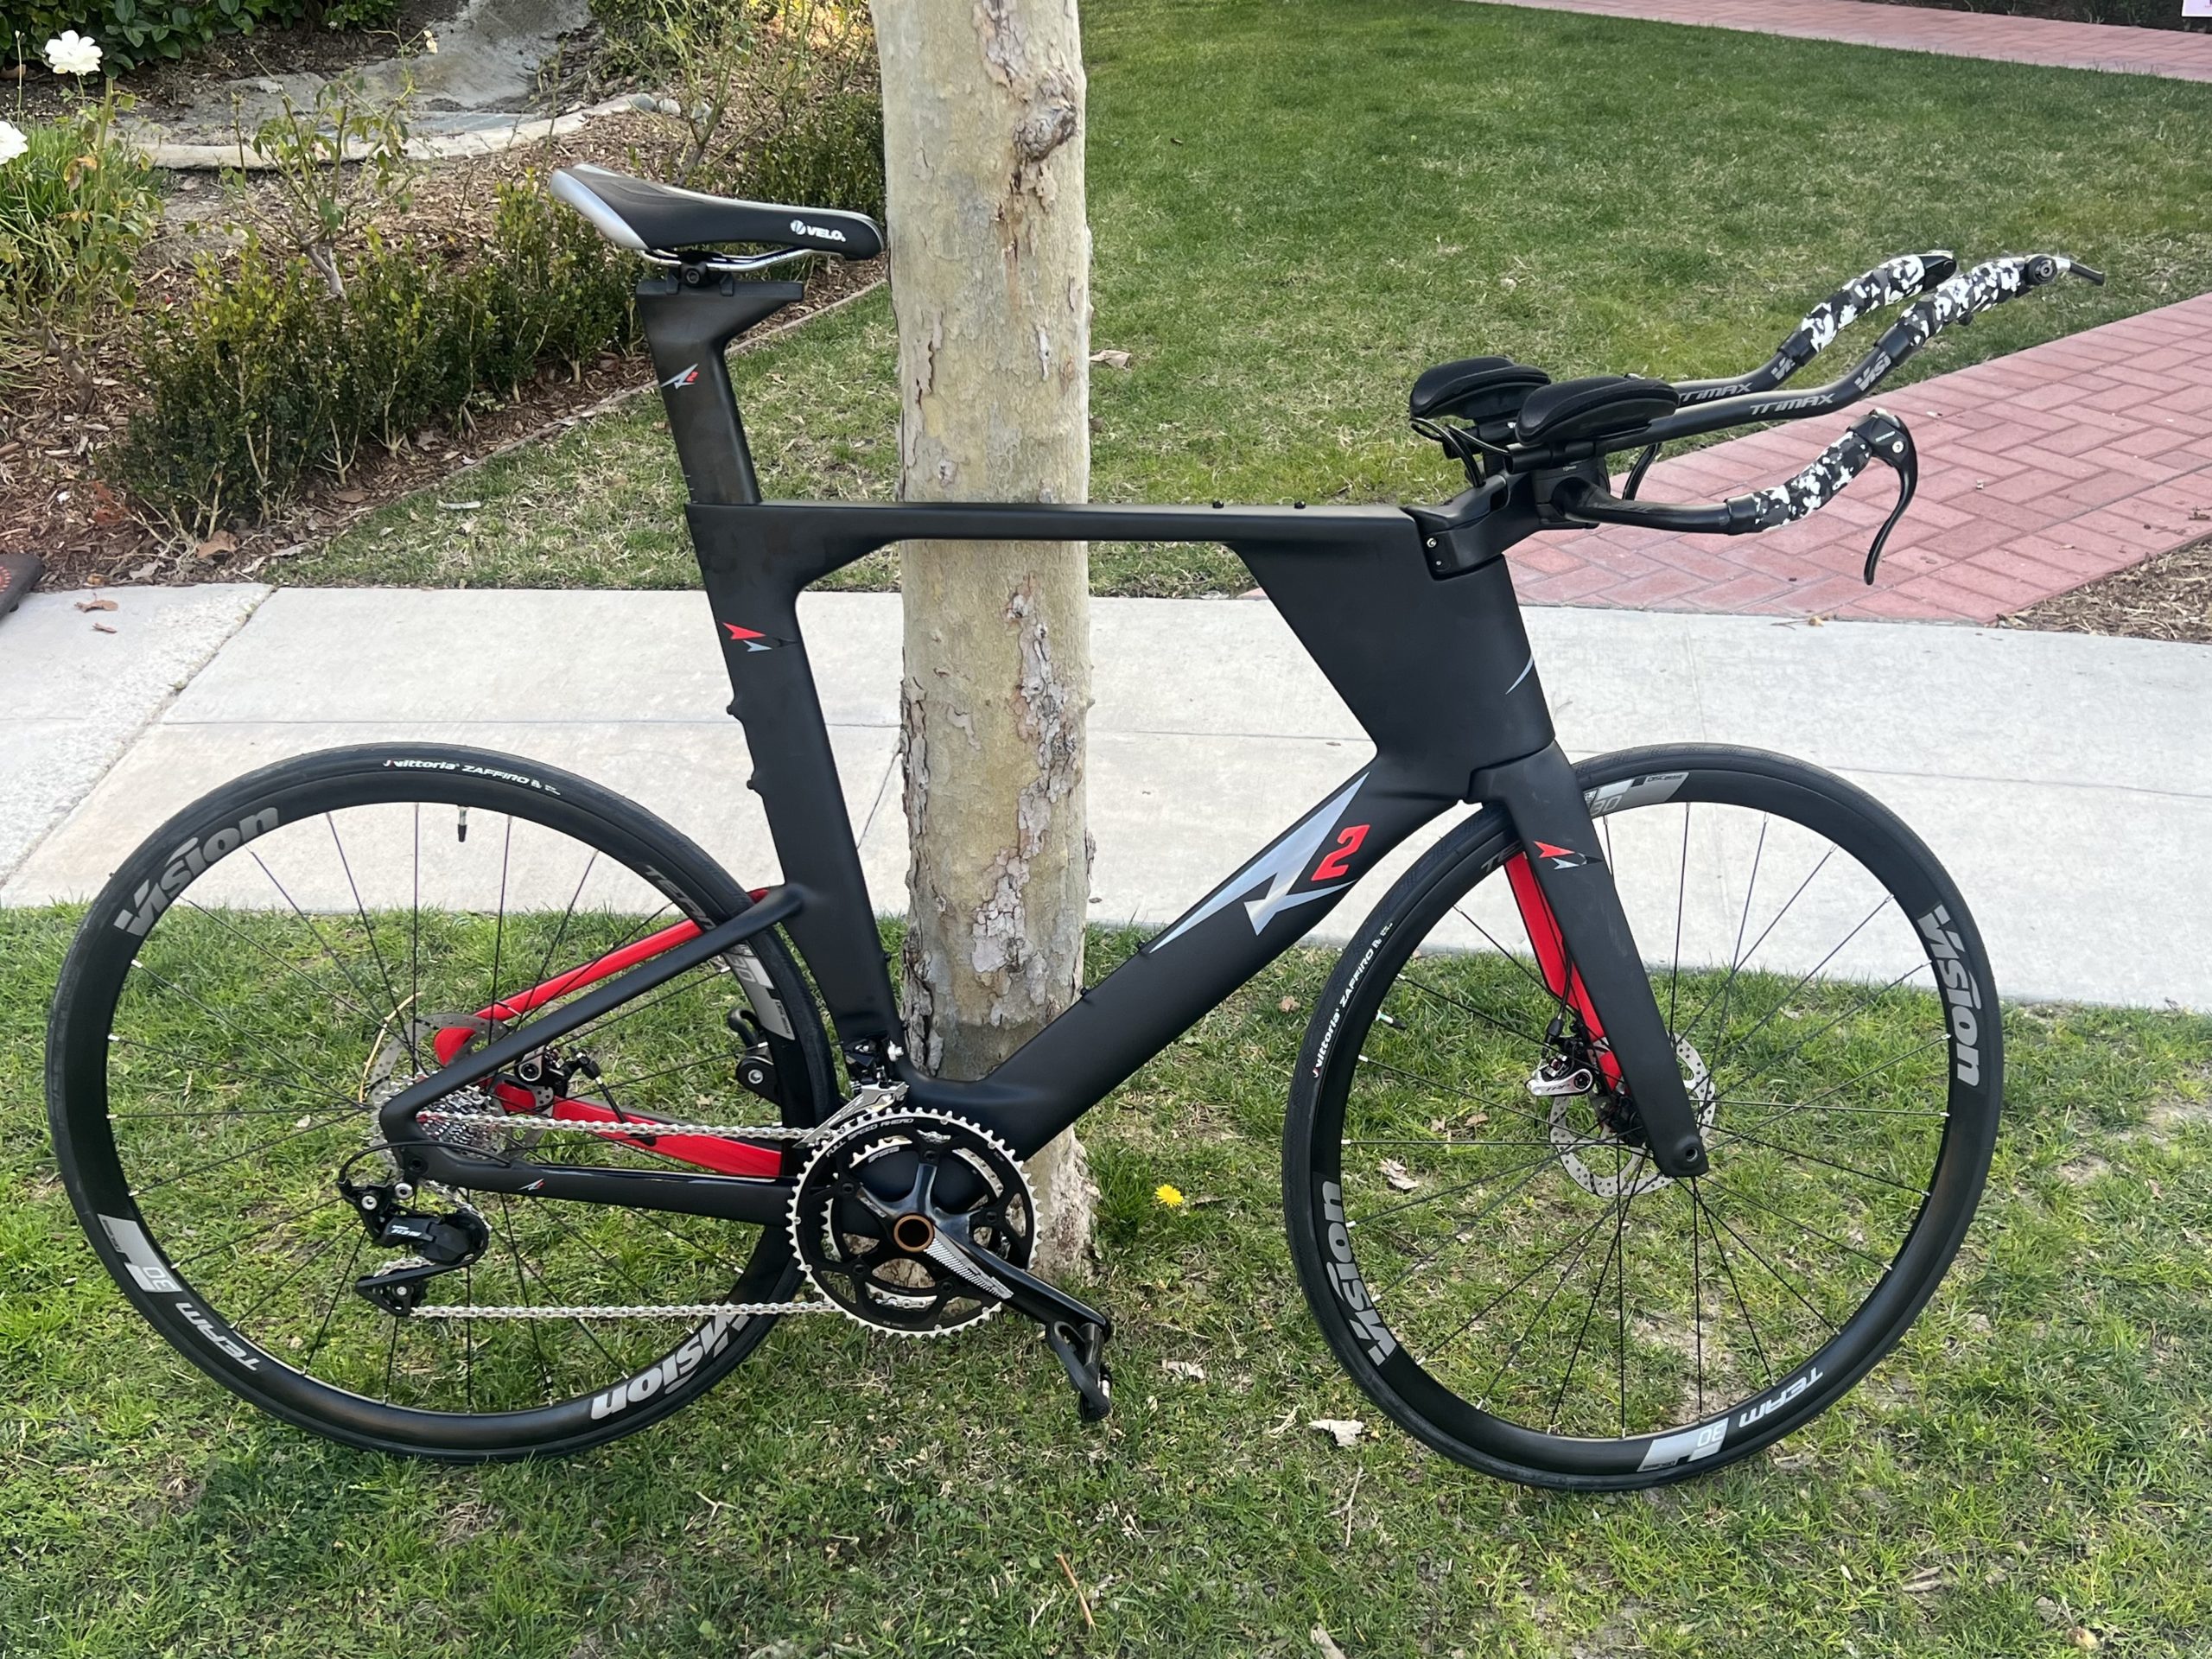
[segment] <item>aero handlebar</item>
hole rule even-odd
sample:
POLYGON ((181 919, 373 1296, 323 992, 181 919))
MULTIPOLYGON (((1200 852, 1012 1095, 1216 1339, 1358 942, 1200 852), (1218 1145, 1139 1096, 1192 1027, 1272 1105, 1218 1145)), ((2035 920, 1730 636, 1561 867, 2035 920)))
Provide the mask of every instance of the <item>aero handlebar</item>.
POLYGON ((1675 383, 1684 405, 1706 403, 1772 390, 1793 376, 1854 321, 1874 310, 1923 293, 1950 279, 1957 270, 1957 259, 1949 251, 1939 250, 1916 255, 1902 255, 1885 261, 1848 283, 1806 314, 1798 328, 1781 344, 1772 359, 1759 368, 1732 378, 1675 383))
POLYGON ((1847 374, 1820 388, 1801 393, 1759 392, 1722 398, 1667 416, 1625 438, 1620 445, 1662 442, 1761 421, 1799 418, 1845 407, 1865 395, 1942 329, 2069 273, 2101 286, 2104 274, 2063 254, 2037 254, 1995 258, 1944 281, 1895 322, 1875 346, 1847 374))

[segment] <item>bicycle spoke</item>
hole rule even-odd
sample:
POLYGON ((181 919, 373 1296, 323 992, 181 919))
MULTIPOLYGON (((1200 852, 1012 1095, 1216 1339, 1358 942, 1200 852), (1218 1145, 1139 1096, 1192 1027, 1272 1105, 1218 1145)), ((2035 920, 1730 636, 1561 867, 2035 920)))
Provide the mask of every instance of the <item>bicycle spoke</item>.
POLYGON ((1924 1198, 1929 1195, 1925 1189, 1908 1186, 1891 1179, 1777 1142, 1766 1141, 1736 1128, 1722 1128, 1713 1132, 1719 1138, 1738 1140, 1815 1163, 1924 1198))
POLYGON ((1440 1001, 1461 1010, 1518 1041, 1535 1042, 1541 1049, 1542 1039, 1510 1026, 1468 1003, 1433 988, 1408 972, 1400 975, 1403 982, 1440 1001))
MULTIPOLYGON (((403 1033, 403 1041, 408 1030, 389 972, 385 963, 352 869, 338 833, 334 816, 327 811, 323 815, 347 882, 380 982, 385 988, 394 1027, 403 1033)), ((410 1041, 409 1045, 410 1059, 418 1071, 422 1069, 410 1041)))
POLYGON ((1772 1387, 1775 1380, 1772 1369, 1758 1336, 1757 1325, 1742 1294, 1739 1283, 1717 1228, 1713 1226, 1711 1210, 1703 1198, 1697 1178, 1692 1178, 1688 1183, 1694 1206, 1710 1230, 1721 1265, 1768 1387, 1772 1387))

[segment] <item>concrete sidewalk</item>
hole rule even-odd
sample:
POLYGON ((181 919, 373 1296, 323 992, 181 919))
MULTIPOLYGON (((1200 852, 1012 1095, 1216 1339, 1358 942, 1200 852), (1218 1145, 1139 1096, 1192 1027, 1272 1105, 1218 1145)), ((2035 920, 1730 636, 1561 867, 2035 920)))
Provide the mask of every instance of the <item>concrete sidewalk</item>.
MULTIPOLYGON (((1735 741, 1796 754, 1843 772, 1897 809, 1947 862, 1973 903, 2008 995, 2212 1007, 2212 776, 2202 765, 2202 723, 2212 709, 2212 647, 1904 624, 1792 625, 1770 619, 1554 609, 1529 613, 1541 670, 1566 743, 1577 754, 1671 739, 1735 741)), ((16 796, 67 814, 19 855, 0 851, 0 903, 22 905, 87 897, 125 852, 179 805, 246 769, 315 747, 391 737, 464 741, 569 767, 639 799, 696 838, 749 884, 774 879, 772 851, 748 769, 704 601, 696 594, 235 590, 118 590, 117 636, 94 635, 68 594, 35 596, 0 633, 0 696, 48 685, 56 709, 7 729, 16 796), (150 706, 151 662, 124 666, 132 641, 167 639, 174 611, 196 602, 233 631, 170 702, 150 706)), ((1172 919, 1367 758, 1362 734, 1268 605, 1109 599, 1093 604, 1097 686, 1090 772, 1096 920, 1157 925, 1172 919)), ((820 594, 801 612, 876 904, 902 904, 905 835, 896 765, 899 635, 897 596, 820 594)), ((1339 938, 1414 854, 1403 849, 1333 916, 1339 938)))

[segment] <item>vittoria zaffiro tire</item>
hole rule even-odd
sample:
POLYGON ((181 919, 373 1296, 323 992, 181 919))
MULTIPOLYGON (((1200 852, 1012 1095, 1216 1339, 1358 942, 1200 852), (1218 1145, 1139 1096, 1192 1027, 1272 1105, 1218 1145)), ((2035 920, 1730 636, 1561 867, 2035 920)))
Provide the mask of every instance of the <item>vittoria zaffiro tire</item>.
POLYGON ((1575 1021, 1532 961, 1507 866, 1521 851, 1500 816, 1485 811, 1456 829, 1397 883, 1345 950, 1310 1025, 1286 1121, 1285 1191, 1293 1254, 1315 1318, 1350 1375, 1393 1419, 1442 1453, 1499 1478, 1567 1489, 1631 1488, 1693 1476, 1748 1455, 1832 1405, 1897 1341, 1936 1289, 1974 1213, 1993 1149, 2001 1088, 2001 1035, 1994 988, 1979 936, 1958 893, 1925 846, 1866 793, 1813 766, 1749 750, 1684 746, 1628 752, 1586 762, 1577 770, 1705 1130, 1711 1169, 1694 1181, 1668 1180, 1641 1151, 1631 1103, 1608 1096, 1575 1021))
MULTIPOLYGON (((640 807, 554 767, 471 749, 396 744, 343 749, 285 761, 242 779, 183 810, 126 859, 86 914, 60 976, 49 1026, 47 1083, 59 1167, 94 1250, 132 1303, 186 1357, 246 1399, 293 1422, 358 1446, 468 1461, 575 1450, 652 1422, 694 1399, 757 1347, 773 1319, 730 1314, 494 1318, 488 1310, 776 1302, 800 1284, 785 1230, 491 1193, 407 1190, 397 1200, 445 1226, 439 1245, 474 1230, 475 1258, 426 1282, 422 1309, 395 1312, 360 1289, 361 1280, 434 1259, 382 1243, 337 1183, 391 1190, 397 1176, 376 1129, 377 1104, 525 1014, 501 1000, 543 986, 552 1007, 569 993, 563 976, 743 910, 748 895, 696 844, 640 807)), ((541 1126, 601 1109, 741 1127, 818 1122, 832 1094, 830 1052, 818 1008, 785 948, 772 933, 698 967, 548 1046, 467 1102, 501 1121, 432 1130, 479 1151, 557 1162, 670 1167, 651 1147, 541 1126)))

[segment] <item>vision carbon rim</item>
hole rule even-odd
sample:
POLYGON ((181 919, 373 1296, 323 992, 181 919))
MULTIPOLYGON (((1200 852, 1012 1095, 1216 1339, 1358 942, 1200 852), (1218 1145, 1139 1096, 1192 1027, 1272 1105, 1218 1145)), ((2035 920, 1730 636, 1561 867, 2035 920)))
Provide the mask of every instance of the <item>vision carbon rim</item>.
MULTIPOLYGON (((411 745, 334 751, 270 766, 188 807, 128 859, 88 912, 61 975, 48 1038, 48 1104, 64 1179, 96 1250, 140 1310, 184 1355, 257 1405, 352 1444, 467 1459, 573 1449, 648 1423, 696 1395, 758 1344, 772 1319, 697 1313, 702 1304, 779 1302, 799 1282, 783 1229, 492 1194, 395 1192, 372 1107, 488 1034, 526 1028, 528 1011, 501 1002, 535 985, 569 995, 574 969, 744 908, 747 895, 694 844, 637 805, 553 768, 480 752, 411 745), (360 1293, 359 1281, 437 1260, 440 1243, 469 1260, 423 1284, 429 1318, 404 1315, 360 1293), (414 1249, 377 1243, 340 1180, 429 1220, 429 1242, 414 1249), (651 1318, 456 1318, 457 1309, 689 1306, 651 1318)), ((766 935, 747 957, 719 957, 616 1009, 455 1102, 515 1125, 452 1124, 445 1137, 543 1161, 671 1168, 646 1145, 543 1129, 546 1119, 620 1113, 714 1124, 810 1125, 831 1095, 828 1048, 810 994, 781 944, 766 935)), ((790 1154, 764 1145, 769 1174, 790 1154)))
POLYGON ((1662 1179, 1639 1151, 1631 1103, 1614 1099, 1532 959, 1505 868, 1518 849, 1495 814, 1463 824, 1400 880, 1346 951, 1312 1020, 1286 1123, 1285 1191, 1294 1255, 1317 1319, 1354 1378, 1398 1421, 1448 1456, 1515 1480, 1582 1488, 1638 1486, 1699 1472, 1753 1451, 1834 1402, 1901 1336, 1940 1280, 1974 1211, 1993 1142, 2002 1069, 1995 994, 1977 933, 1954 888, 1928 851, 1871 797, 1814 767, 1753 752, 1700 747, 1643 750, 1591 761, 1577 769, 1706 1130, 1712 1168, 1693 1184, 1662 1179))

